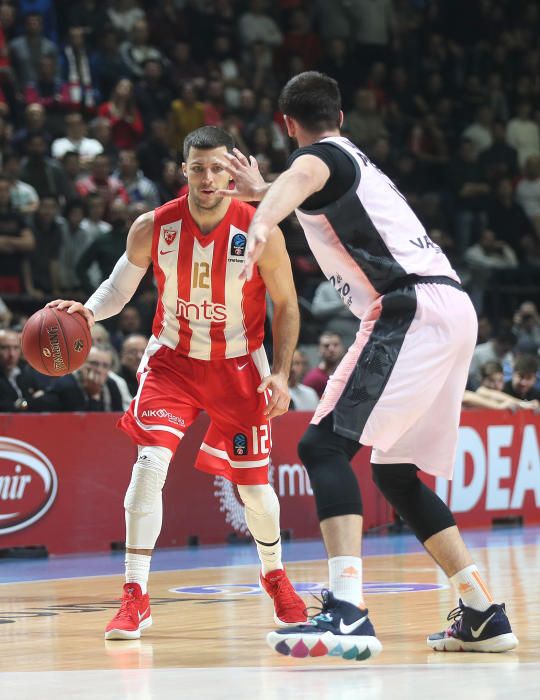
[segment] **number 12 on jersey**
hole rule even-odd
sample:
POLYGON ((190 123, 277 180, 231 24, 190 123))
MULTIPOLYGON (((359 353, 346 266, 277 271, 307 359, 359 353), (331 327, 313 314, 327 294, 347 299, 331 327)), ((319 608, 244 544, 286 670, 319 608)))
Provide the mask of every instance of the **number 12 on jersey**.
POLYGON ((269 440, 268 425, 263 425, 259 427, 255 426, 252 427, 253 454, 268 454, 269 450, 269 440))

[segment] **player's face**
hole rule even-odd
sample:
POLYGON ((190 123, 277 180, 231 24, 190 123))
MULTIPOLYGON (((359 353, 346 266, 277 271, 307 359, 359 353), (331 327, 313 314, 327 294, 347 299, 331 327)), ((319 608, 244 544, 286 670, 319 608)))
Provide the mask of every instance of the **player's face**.
POLYGON ((21 352, 19 340, 17 334, 13 332, 0 332, 0 368, 2 368, 6 371, 10 371, 16 367, 21 357, 21 352))
POLYGON ((217 190, 228 188, 230 177, 221 164, 227 151, 226 146, 213 149, 199 149, 191 148, 187 160, 183 165, 183 171, 188 183, 190 197, 198 208, 202 209, 211 210, 217 207, 223 201, 223 197, 215 195, 217 190))

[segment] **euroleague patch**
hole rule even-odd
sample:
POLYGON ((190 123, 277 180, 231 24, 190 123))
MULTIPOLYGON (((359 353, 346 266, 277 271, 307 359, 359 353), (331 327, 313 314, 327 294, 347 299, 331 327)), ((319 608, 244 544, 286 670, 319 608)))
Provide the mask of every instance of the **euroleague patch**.
POLYGON ((237 433, 233 439, 233 450, 235 455, 242 456, 247 454, 248 450, 248 443, 246 435, 242 433, 237 433))
POLYGON ((233 237, 231 241, 230 254, 232 256, 239 257, 243 257, 245 253, 246 246, 247 240, 245 235, 241 233, 236 233, 233 237))

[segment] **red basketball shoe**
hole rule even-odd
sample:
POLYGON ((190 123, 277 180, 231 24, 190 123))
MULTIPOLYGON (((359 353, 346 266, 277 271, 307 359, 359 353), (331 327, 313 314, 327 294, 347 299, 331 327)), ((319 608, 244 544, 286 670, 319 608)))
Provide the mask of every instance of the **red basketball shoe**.
POLYGON ((105 639, 112 640, 138 639, 141 635, 142 630, 152 625, 149 594, 142 594, 141 588, 138 583, 126 583, 123 587, 124 592, 120 608, 116 615, 107 626, 105 632, 105 639))
POLYGON ((305 603, 296 592, 283 569, 277 569, 263 576, 261 571, 260 578, 260 585, 268 594, 273 599, 274 605, 274 620, 278 626, 283 627, 300 624, 307 621, 307 613, 305 603))

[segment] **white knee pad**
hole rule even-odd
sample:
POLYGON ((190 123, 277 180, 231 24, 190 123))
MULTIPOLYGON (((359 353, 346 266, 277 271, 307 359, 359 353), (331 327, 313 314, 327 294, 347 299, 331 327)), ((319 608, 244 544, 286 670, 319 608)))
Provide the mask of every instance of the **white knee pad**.
POLYGON ((151 514, 154 510, 157 498, 161 496, 161 492, 165 481, 169 464, 172 457, 171 450, 161 447, 148 446, 139 448, 138 458, 133 468, 131 480, 125 496, 124 507, 129 513, 143 515, 151 514))
POLYGON ((255 513, 261 515, 268 513, 272 513, 279 509, 279 500, 274 490, 270 484, 262 485, 238 485, 238 492, 246 508, 255 513))

